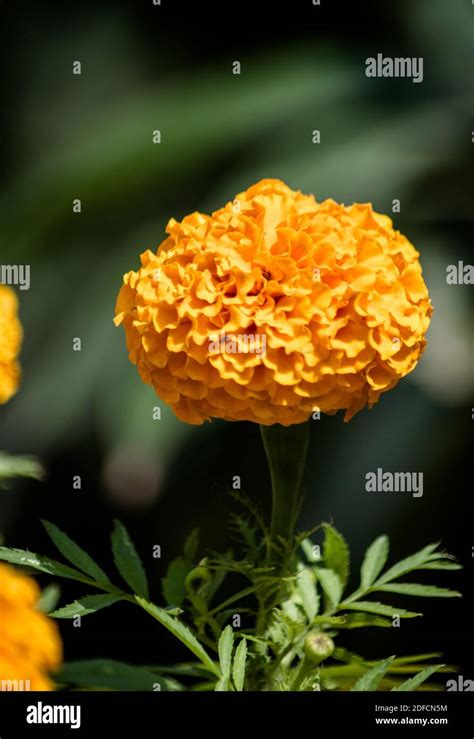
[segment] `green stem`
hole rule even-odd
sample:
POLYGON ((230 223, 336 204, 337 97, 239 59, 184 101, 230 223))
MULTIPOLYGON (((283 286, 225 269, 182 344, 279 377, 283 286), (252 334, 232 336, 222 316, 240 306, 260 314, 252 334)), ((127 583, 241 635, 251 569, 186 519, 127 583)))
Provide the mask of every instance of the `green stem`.
POLYGON ((282 561, 281 553, 283 547, 283 555, 287 554, 291 546, 292 539, 301 503, 301 486, 307 454, 309 434, 309 421, 305 423, 286 427, 277 424, 270 426, 261 426, 261 434, 270 471, 272 486, 272 509, 270 533, 267 554, 267 561, 276 566, 282 561))
MULTIPOLYGON (((309 421, 307 423, 284 427, 278 424, 260 427, 263 443, 270 472, 272 487, 272 508, 270 530, 267 535, 266 565, 273 567, 273 575, 283 578, 287 572, 289 560, 292 549, 294 531, 301 505, 301 486, 307 454, 309 435, 309 421)), ((256 634, 261 635, 265 632, 274 606, 282 589, 272 584, 265 591, 260 593, 256 629, 256 634)))

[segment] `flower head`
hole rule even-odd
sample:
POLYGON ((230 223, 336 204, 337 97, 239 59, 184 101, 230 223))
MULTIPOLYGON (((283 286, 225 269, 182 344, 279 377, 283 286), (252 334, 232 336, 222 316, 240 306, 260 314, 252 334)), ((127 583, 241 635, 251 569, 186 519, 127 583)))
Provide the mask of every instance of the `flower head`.
POLYGON ((7 565, 0 564, 0 691, 5 684, 9 690, 15 682, 25 690, 51 690, 53 685, 48 675, 50 671, 57 669, 62 659, 62 646, 56 624, 35 608, 40 596, 40 590, 33 579, 17 572, 7 565))
POLYGON ((6 403, 17 391, 20 378, 20 369, 17 359, 20 350, 22 338, 22 328, 18 316, 18 301, 16 295, 12 289, 0 283, 0 404, 6 403))
POLYGON ((334 651, 335 647, 333 640, 326 634, 321 632, 312 632, 305 638, 304 645, 305 654, 308 660, 314 664, 318 664, 332 655, 334 651))
POLYGON ((117 301, 115 323, 124 325, 130 360, 136 364, 141 377, 186 422, 198 424, 216 417, 228 420, 250 420, 265 425, 303 423, 315 410, 330 414, 344 409, 346 421, 366 405, 370 406, 416 366, 423 348, 432 310, 415 247, 393 227, 390 218, 374 212, 370 204, 341 205, 330 199, 319 204, 314 198, 292 190, 280 180, 267 179, 256 184, 210 216, 195 212, 179 222, 171 218, 166 230, 169 235, 155 253, 146 250, 141 256, 141 269, 127 273, 117 301))

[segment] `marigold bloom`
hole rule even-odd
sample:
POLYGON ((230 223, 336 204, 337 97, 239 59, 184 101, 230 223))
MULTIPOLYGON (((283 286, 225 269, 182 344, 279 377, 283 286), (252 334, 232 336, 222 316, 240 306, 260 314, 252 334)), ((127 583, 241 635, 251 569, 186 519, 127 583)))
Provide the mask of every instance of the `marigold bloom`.
POLYGON ((15 292, 7 286, 0 284, 0 404, 6 403, 17 391, 20 378, 20 369, 17 359, 22 340, 22 328, 18 316, 18 301, 15 292))
POLYGON ((58 629, 54 621, 35 609, 40 595, 40 591, 35 581, 31 578, 19 573, 8 565, 0 564, 0 689, 10 689, 16 685, 16 689, 45 690, 53 690, 53 684, 48 675, 49 672, 58 668, 62 659, 62 647, 58 629))
POLYGON ((166 229, 168 235, 155 254, 148 250, 141 255, 141 269, 127 273, 117 301, 115 323, 124 325, 130 361, 136 364, 141 377, 185 421, 196 425, 214 417, 284 425, 304 422, 315 409, 331 415, 344 408, 346 421, 362 408, 375 402, 416 366, 424 345, 432 309, 415 247, 393 227, 390 218, 374 212, 370 204, 341 205, 330 199, 318 204, 313 196, 295 192, 279 180, 267 179, 256 184, 210 216, 195 212, 179 222, 171 218, 166 229), (250 341, 228 351, 215 349, 216 339, 227 337, 255 337, 255 346, 265 344, 265 351, 254 351, 250 341))

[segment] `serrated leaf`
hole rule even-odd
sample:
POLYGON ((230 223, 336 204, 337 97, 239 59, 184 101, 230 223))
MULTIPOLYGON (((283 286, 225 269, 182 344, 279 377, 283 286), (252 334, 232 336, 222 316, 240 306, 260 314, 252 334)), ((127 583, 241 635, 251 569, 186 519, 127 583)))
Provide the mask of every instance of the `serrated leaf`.
POLYGON ((169 605, 181 606, 185 599, 186 595, 186 577, 193 568, 191 561, 183 557, 178 557, 169 564, 166 575, 162 580, 162 587, 164 598, 169 605))
POLYGON ((164 690, 168 690, 171 683, 165 678, 145 668, 126 664, 118 661, 101 659, 91 659, 89 660, 80 660, 66 663, 55 677, 59 683, 84 688, 95 688, 128 691, 155 691, 158 685, 164 690))
POLYGON ((118 570, 133 592, 148 601, 148 587, 146 575, 141 561, 133 543, 125 527, 119 520, 114 521, 114 529, 111 537, 114 560, 118 570))
POLYGON ((435 586, 412 583, 395 583, 391 584, 383 585, 377 588, 378 591, 388 592, 414 596, 427 597, 441 597, 445 598, 458 597, 462 597, 460 592, 435 586))
POLYGON ((184 554, 189 560, 194 561, 197 554, 198 547, 199 541, 199 529, 195 528, 189 535, 186 540, 184 546, 184 554))
POLYGON ((413 677, 408 679, 400 685, 392 689, 392 692, 403 692, 416 690, 420 685, 428 679, 434 673, 445 666, 444 664, 430 666, 419 673, 413 677))
POLYGON ((257 538, 256 529, 250 525, 248 521, 243 516, 235 515, 232 517, 233 525, 237 532, 245 547, 246 553, 246 558, 248 562, 253 563, 257 561, 259 548, 263 543, 262 538, 258 543, 257 538))
POLYGON ((247 652, 247 643, 245 638, 243 638, 237 647, 234 658, 232 675, 233 673, 233 680, 235 687, 238 692, 242 692, 244 686, 247 652))
POLYGON ((88 578, 82 573, 76 570, 54 560, 33 553, 26 550, 12 549, 5 547, 0 547, 0 561, 4 561, 25 567, 30 567, 35 570, 55 576, 78 581, 84 583, 90 584, 90 578, 88 578))
POLYGON ((143 598, 136 596, 135 599, 139 605, 158 621, 166 628, 194 654, 211 673, 220 678, 221 674, 220 670, 194 635, 187 626, 174 617, 170 616, 167 612, 143 598))
POLYGON ((62 531, 54 524, 46 520, 42 520, 42 524, 57 548, 65 558, 80 570, 87 574, 99 583, 110 585, 110 580, 106 574, 96 563, 89 554, 76 544, 67 534, 62 531))
POLYGON ((365 674, 360 677, 351 689, 352 692, 372 691, 376 690, 381 680, 384 676, 394 658, 393 656, 382 661, 378 664, 368 670, 365 674))
POLYGON ((382 570, 387 560, 389 549, 389 540, 387 536, 383 535, 374 540, 367 550, 361 568, 361 589, 367 589, 374 582, 382 570))
POLYGON ((373 585, 378 586, 384 584, 418 568, 419 566, 429 562, 430 556, 438 546, 438 542, 425 547, 421 550, 397 563, 383 574, 373 585))
POLYGON ((402 618, 414 618, 422 615, 421 613, 413 612, 392 606, 385 605, 379 602, 362 601, 358 601, 353 603, 341 605, 341 609, 346 609, 387 616, 391 617, 395 616, 399 616, 402 618))
POLYGON ((296 591, 299 596, 309 622, 311 622, 318 613, 319 605, 319 599, 313 574, 309 568, 301 566, 296 581, 296 591))
MULTIPOLYGON (((275 608, 265 634, 266 639, 257 641, 257 651, 261 654, 265 654, 267 651, 267 646, 271 643, 280 647, 284 647, 288 642, 290 638, 290 629, 288 626, 288 621, 281 609, 275 608)), ((252 641, 255 639, 247 634, 245 634, 246 638, 252 641)))
POLYGON ((218 651, 221 671, 223 680, 227 685, 230 678, 232 659, 233 640, 234 636, 232 626, 228 625, 221 633, 218 644, 218 651))
POLYGON ((318 580, 324 592, 330 601, 333 607, 337 606, 339 604, 342 594, 342 584, 337 574, 333 571, 326 568, 317 568, 316 571, 318 580))
POLYGON ((122 600, 121 595, 103 594, 85 596, 70 604, 50 613, 48 616, 59 619, 74 618, 77 616, 84 616, 102 609, 122 600))
POLYGON ((325 567, 334 571, 338 575, 343 587, 347 584, 350 568, 350 555, 349 548, 343 536, 333 527, 328 524, 322 524, 325 533, 325 537, 323 545, 323 554, 325 567))

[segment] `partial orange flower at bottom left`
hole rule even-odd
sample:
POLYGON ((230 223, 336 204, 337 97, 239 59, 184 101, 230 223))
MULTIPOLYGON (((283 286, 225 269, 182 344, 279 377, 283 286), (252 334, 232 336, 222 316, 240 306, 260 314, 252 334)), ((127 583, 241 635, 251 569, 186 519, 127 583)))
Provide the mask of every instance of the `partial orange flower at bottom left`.
POLYGON ((7 565, 0 564, 0 691, 22 690, 43 691, 55 689, 50 673, 57 669, 62 661, 62 644, 57 625, 43 613, 36 609, 41 593, 40 589, 33 579, 18 572, 13 568, 7 565))

